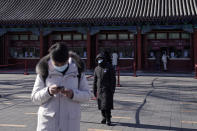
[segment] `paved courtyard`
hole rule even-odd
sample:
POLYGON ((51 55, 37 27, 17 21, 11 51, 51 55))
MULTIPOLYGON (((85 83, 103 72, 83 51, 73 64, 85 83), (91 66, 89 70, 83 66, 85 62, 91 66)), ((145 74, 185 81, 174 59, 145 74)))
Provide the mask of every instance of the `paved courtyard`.
MULTIPOLYGON (((114 99, 114 109, 112 112, 112 126, 108 126, 100 124, 101 118, 100 111, 97 110, 97 105, 95 100, 91 100, 90 102, 82 104, 81 108, 82 112, 81 125, 81 131, 166 131, 170 130, 177 131, 197 131, 197 80, 190 77, 169 77, 147 76, 131 77, 133 76, 121 76, 120 81, 121 87, 117 87, 114 99)), ((30 99, 30 96, 34 81, 35 75, 7 74, 0 74, 0 93, 2 97, 0 99, 0 131, 36 131, 37 113, 38 106, 33 104, 30 99)), ((92 86, 92 77, 89 80, 90 89, 92 86)))

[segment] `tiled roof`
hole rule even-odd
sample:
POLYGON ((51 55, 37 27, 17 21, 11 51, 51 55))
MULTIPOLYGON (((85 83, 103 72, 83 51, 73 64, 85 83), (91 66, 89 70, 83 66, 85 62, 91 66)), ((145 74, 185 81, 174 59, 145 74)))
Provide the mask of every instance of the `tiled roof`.
POLYGON ((33 23, 90 23, 116 22, 129 22, 134 23, 154 21, 160 21, 164 22, 181 20, 191 21, 196 19, 197 13, 197 0, 0 0, 0 24, 15 24, 20 23, 24 24, 33 23))

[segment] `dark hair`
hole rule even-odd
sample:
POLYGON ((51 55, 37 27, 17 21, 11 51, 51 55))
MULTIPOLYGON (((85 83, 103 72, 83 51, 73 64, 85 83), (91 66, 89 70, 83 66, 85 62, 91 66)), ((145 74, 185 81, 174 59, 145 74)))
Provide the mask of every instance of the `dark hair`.
POLYGON ((68 55, 69 57, 68 52, 67 46, 62 44, 57 43, 53 45, 49 48, 49 53, 50 57, 53 61, 62 63, 67 61, 68 59, 68 55))

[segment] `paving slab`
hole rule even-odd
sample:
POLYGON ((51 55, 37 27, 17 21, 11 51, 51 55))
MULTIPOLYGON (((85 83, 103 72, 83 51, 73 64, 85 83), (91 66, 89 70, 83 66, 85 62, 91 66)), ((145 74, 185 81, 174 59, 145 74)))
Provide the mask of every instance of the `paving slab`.
MULTIPOLYGON (((97 107, 96 100, 92 100, 86 103, 81 104, 81 108, 82 114, 80 126, 81 126, 81 131, 165 131, 171 130, 182 131, 193 131, 197 130, 197 80, 192 77, 181 77, 141 76, 137 77, 127 76, 120 76, 120 83, 121 87, 116 87, 116 91, 114 97, 114 110, 112 110, 112 126, 108 126, 104 124, 100 124, 101 118, 101 114, 97 107)), ((35 74, 30 75, 14 74, 0 74, 0 96, 1 94, 0 103, 0 131, 35 131, 36 129, 38 106, 33 104, 30 99, 30 95, 32 90, 35 78, 35 74)), ((90 88, 92 88, 93 79, 89 78, 88 80, 90 88)))

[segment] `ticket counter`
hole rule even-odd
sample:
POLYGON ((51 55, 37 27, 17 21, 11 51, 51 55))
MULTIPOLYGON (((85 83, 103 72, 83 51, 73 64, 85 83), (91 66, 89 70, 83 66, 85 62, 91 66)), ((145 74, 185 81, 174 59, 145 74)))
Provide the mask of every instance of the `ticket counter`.
POLYGON ((135 48, 134 47, 135 43, 134 42, 134 34, 126 32, 103 32, 98 35, 99 42, 98 40, 98 47, 99 52, 108 51, 111 55, 114 52, 118 53, 119 59, 118 65, 121 67, 126 67, 131 66, 133 65, 135 48))
POLYGON ((166 53, 168 58, 167 66, 169 71, 191 71, 192 69, 192 55, 193 57, 192 48, 190 34, 182 32, 169 32, 155 33, 155 32, 147 35, 146 40, 146 50, 145 61, 146 69, 157 70, 162 70, 163 68, 162 63, 163 65, 161 58, 164 53, 166 53))
POLYGON ((24 63, 24 64, 18 65, 15 66, 18 67, 18 66, 23 68, 24 66, 25 62, 29 63, 28 64, 28 68, 35 68, 36 65, 40 58, 40 44, 39 37, 30 33, 21 33, 19 34, 15 33, 13 34, 9 34, 8 37, 8 63, 11 64, 20 63, 24 63))
POLYGON ((68 48, 68 50, 76 52, 82 59, 84 59, 85 63, 87 60, 87 36, 86 34, 82 34, 74 32, 54 32, 56 33, 52 33, 49 37, 49 40, 50 46, 56 43, 57 42, 62 43, 60 44, 65 44, 68 48))

